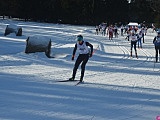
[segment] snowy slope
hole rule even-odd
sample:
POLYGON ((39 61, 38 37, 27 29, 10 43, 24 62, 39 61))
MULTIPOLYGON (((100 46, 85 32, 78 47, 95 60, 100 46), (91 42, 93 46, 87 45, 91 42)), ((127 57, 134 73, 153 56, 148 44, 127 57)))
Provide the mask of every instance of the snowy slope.
MULTIPOLYGON (((99 35, 95 35, 95 31, 93 26, 80 26, 56 24, 52 24, 6 20, 0 20, 0 101, 0 120, 155 120, 156 116, 160 115, 160 63, 154 63, 155 59, 155 53, 152 41, 156 33, 152 33, 150 29, 145 37, 145 42, 143 45, 143 49, 138 49, 138 59, 129 57, 130 47, 130 42, 126 41, 125 37, 114 38, 112 42, 106 37, 99 35), (56 82, 60 80, 65 80, 71 77, 74 64, 75 61, 71 61, 72 50, 76 41, 75 39, 77 34, 82 34, 85 40, 93 44, 95 52, 93 56, 87 64, 84 80, 86 83, 75 86, 76 82, 56 82), (52 55, 56 58, 47 58, 43 53, 25 54, 24 52, 26 44, 26 39, 30 36, 46 37, 44 38, 52 40, 52 55), (3 36, 5 28, 7 24, 11 24, 21 26, 23 30, 23 36, 18 37, 13 34, 7 36, 3 36)), ((80 68, 77 72, 76 80, 80 78, 80 68)))

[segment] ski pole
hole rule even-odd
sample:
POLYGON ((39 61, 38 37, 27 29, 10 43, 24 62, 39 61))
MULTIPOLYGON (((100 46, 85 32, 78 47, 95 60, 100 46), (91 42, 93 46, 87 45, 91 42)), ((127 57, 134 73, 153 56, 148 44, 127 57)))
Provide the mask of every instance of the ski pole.
POLYGON ((99 44, 96 49, 94 49, 93 53, 91 54, 93 54, 98 50, 99 46, 99 44))

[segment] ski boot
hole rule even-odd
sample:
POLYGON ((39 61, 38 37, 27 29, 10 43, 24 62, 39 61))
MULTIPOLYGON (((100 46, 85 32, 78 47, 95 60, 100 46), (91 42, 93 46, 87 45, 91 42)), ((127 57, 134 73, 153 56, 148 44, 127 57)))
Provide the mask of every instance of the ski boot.
POLYGON ((74 81, 74 80, 73 76, 72 78, 69 78, 69 81, 74 81))
POLYGON ((138 60, 138 56, 136 52, 136 57, 138 60))
POLYGON ((132 57, 132 50, 130 53, 130 57, 132 57))
POLYGON ((155 60, 156 64, 158 62, 158 58, 156 56, 156 62, 155 60))
POLYGON ((83 79, 81 78, 80 77, 80 82, 83 83, 83 79))

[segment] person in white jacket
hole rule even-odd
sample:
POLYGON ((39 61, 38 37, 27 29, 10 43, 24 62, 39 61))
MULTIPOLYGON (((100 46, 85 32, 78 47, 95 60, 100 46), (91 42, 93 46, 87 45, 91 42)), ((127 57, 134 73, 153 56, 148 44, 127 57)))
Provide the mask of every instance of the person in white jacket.
POLYGON ((131 51, 130 55, 132 58, 132 50, 134 46, 134 48, 136 57, 138 58, 137 53, 136 46, 138 38, 137 34, 134 33, 136 32, 132 32, 130 36, 131 44, 131 51))
POLYGON ((145 31, 146 31, 144 27, 142 27, 141 32, 142 30, 142 35, 143 43, 145 43, 144 37, 145 33, 145 31))
POLYGON ((93 51, 93 45, 88 42, 87 42, 83 40, 83 36, 82 35, 78 35, 77 38, 77 43, 75 45, 72 56, 72 60, 74 60, 75 55, 77 49, 79 53, 79 54, 77 58, 73 69, 73 73, 71 78, 68 79, 72 81, 75 79, 75 78, 77 70, 80 64, 81 64, 81 73, 80 82, 84 81, 83 80, 85 69, 86 64, 88 61, 90 56, 91 57, 92 57, 93 51), (89 50, 88 46, 90 47, 90 52, 89 50))

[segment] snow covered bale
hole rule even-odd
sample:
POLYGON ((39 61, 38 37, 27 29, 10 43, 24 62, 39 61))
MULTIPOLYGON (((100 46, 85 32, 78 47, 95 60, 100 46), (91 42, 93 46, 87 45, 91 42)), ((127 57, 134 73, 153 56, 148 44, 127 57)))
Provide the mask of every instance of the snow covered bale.
POLYGON ((41 52, 45 52, 45 54, 48 58, 52 57, 50 56, 51 50, 51 40, 46 40, 46 38, 40 37, 42 38, 38 37, 28 37, 26 41, 26 46, 25 53, 30 53, 41 52))
POLYGON ((11 33, 15 33, 17 37, 18 36, 22 36, 22 28, 20 27, 18 27, 14 25, 7 25, 6 29, 5 30, 4 36, 5 34, 5 36, 10 34, 11 33))

